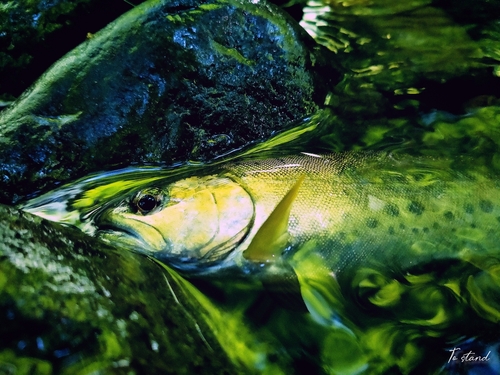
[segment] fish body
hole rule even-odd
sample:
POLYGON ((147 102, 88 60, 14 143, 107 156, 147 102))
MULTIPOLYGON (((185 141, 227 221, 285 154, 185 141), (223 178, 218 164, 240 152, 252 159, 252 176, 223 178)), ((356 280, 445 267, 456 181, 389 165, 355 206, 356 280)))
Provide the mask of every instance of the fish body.
POLYGON ((261 270, 286 269, 286 263, 292 263, 296 254, 306 248, 320 258, 327 269, 338 273, 347 268, 378 265, 403 270, 437 259, 467 257, 473 254, 496 254, 500 249, 500 185, 497 178, 472 171, 458 170, 456 160, 400 157, 384 153, 346 154, 325 155, 303 154, 272 159, 229 163, 176 181, 163 184, 161 179, 104 210, 95 220, 97 235, 107 241, 152 255, 184 273, 207 276, 228 273, 255 274, 261 270), (286 200, 287 192, 294 193, 286 200))

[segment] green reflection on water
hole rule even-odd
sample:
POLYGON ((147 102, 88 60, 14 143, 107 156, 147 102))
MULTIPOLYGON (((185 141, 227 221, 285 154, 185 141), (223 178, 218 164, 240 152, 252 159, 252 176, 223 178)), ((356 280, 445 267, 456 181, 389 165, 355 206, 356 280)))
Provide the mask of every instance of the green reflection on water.
MULTIPOLYGON (((415 261, 412 268, 396 269, 392 264, 355 268, 334 276, 310 242, 292 258, 291 263, 299 279, 300 293, 272 293, 260 284, 247 284, 231 280, 209 286, 204 282, 193 282, 198 288, 172 273, 207 310, 207 318, 223 347, 232 359, 246 368, 268 373, 374 374, 466 373, 499 372, 500 258, 463 251, 460 257, 430 261, 417 255, 432 252, 432 245, 421 240, 411 248, 415 261), (460 348, 460 355, 470 350, 482 356, 490 352, 490 361, 465 364, 449 359, 452 348, 460 348), (308 310, 297 308, 296 298, 303 300, 308 310)), ((498 83, 499 36, 498 15, 484 7, 482 18, 476 6, 468 23, 465 14, 469 9, 455 9, 424 1, 405 2, 389 1, 335 1, 327 3, 310 2, 302 25, 321 43, 338 53, 339 63, 345 70, 344 80, 333 90, 327 101, 327 108, 306 119, 296 127, 263 143, 224 157, 222 161, 251 157, 261 158, 303 151, 314 152, 378 150, 409 158, 416 156, 446 158, 452 170, 458 161, 464 169, 483 176, 496 175, 500 166, 499 145, 500 107, 498 83)), ((69 210, 61 220, 79 226, 83 218, 88 219, 99 209, 156 180, 161 167, 143 167, 89 177, 63 190, 62 201, 68 201, 76 211, 69 210)), ((170 171, 166 179, 174 180, 205 166, 192 163, 170 171)), ((53 218, 62 213, 60 204, 39 199, 32 206, 46 204, 46 215, 53 218)), ((470 241, 482 241, 474 228, 458 228, 458 235, 470 241)))

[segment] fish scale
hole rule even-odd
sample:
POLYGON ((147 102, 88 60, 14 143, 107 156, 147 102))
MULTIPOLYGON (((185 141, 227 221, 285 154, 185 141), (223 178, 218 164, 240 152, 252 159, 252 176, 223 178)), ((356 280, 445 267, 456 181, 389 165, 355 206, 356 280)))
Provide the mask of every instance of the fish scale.
POLYGON ((413 255, 420 259, 424 255, 430 258, 459 257, 471 252, 494 253, 499 249, 497 232, 499 228, 500 208, 496 200, 499 192, 497 180, 449 169, 449 161, 427 158, 415 159, 410 165, 405 159, 401 161, 384 154, 380 155, 374 154, 356 158, 356 153, 345 156, 301 156, 254 162, 244 162, 228 168, 251 194, 258 205, 274 208, 282 196, 303 173, 306 177, 291 209, 289 229, 293 249, 314 238, 319 252, 327 258, 333 268, 337 269, 354 258, 358 259, 397 259, 401 266, 410 265, 415 262, 413 255))
MULTIPOLYGON (((247 261, 242 255, 258 237, 262 237, 264 224, 274 215, 274 220, 286 221, 285 233, 276 233, 276 239, 286 234, 286 241, 272 245, 272 238, 264 238, 262 253, 270 259, 289 259, 303 247, 314 248, 331 270, 340 271, 346 267, 385 263, 403 269, 419 262, 448 257, 461 258, 476 254, 496 254, 500 249, 499 232, 500 226, 499 179, 482 171, 466 169, 459 159, 445 159, 383 153, 344 153, 321 155, 304 153, 269 159, 231 162, 195 169, 195 174, 190 176, 188 169, 173 179, 171 170, 157 170, 146 175, 147 187, 132 189, 130 183, 124 182, 125 192, 111 197, 105 185, 85 191, 85 182, 78 184, 79 197, 68 199, 68 206, 90 204, 92 215, 79 215, 79 222, 69 206, 66 216, 83 230, 121 247, 150 254, 175 267, 185 274, 198 273, 213 275, 226 268, 236 272, 248 272, 247 261), (133 204, 135 197, 149 191, 164 197, 151 212, 140 212, 133 204), (295 197, 290 202, 289 213, 282 212, 278 205, 302 177, 295 197), (107 196, 90 198, 92 192, 104 192, 107 196), (99 208, 90 202, 105 202, 99 208)), ((51 211, 57 191, 25 205, 26 210, 43 215, 45 209, 36 202, 49 202, 46 217, 53 218, 51 211)), ((119 173, 108 186, 118 186, 119 173)), ((266 236, 274 237, 272 224, 271 232, 267 231, 266 236)))

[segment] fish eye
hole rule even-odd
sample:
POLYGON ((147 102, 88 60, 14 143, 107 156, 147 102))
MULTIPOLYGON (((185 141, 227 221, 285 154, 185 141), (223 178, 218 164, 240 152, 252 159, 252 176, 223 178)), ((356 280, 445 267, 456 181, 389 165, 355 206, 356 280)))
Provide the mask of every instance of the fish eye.
POLYGON ((157 203, 156 198, 151 195, 148 194, 143 196, 138 200, 137 204, 140 210, 143 211, 149 211, 153 210, 156 206, 157 203))
POLYGON ((140 192, 136 195, 132 201, 132 205, 135 211, 140 213, 144 215, 149 213, 161 204, 161 195, 159 191, 149 191, 145 192, 140 192))

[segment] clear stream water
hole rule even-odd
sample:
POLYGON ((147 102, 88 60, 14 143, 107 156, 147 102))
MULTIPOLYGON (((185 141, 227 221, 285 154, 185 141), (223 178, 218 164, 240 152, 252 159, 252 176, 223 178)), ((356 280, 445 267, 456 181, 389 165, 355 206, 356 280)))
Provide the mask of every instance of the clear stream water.
MULTIPOLYGON (((274 156, 304 151, 316 153, 371 150, 391 152, 409 160, 417 155, 449 159, 451 168, 460 160, 461 167, 488 175, 498 175, 500 167, 500 1, 463 2, 432 1, 332 1, 327 3, 311 2, 304 10, 302 25, 318 42, 335 51, 346 76, 326 100, 326 108, 270 140, 224 156, 221 160, 274 156)), ((335 284, 328 280, 315 280, 317 293, 329 317, 327 321, 306 310, 296 294, 238 282, 208 285, 203 281, 192 281, 209 300, 212 307, 224 312, 228 331, 219 333, 226 341, 241 342, 241 346, 226 349, 232 358, 261 373, 278 374, 500 374, 500 246, 498 258, 454 259, 419 264, 409 273, 395 273, 390 266, 383 269, 359 269, 345 276, 335 284)), ((150 184, 159 177, 174 180, 205 165, 193 162, 176 168, 157 166, 139 167, 94 175, 31 202, 32 207, 43 206, 44 216, 79 226, 89 234, 93 234, 92 219, 106 206, 150 184), (83 199, 86 190, 101 195, 101 200, 83 199), (71 209, 61 211, 61 202, 73 205, 71 209)), ((304 267, 315 267, 315 259, 303 259, 304 267)))

